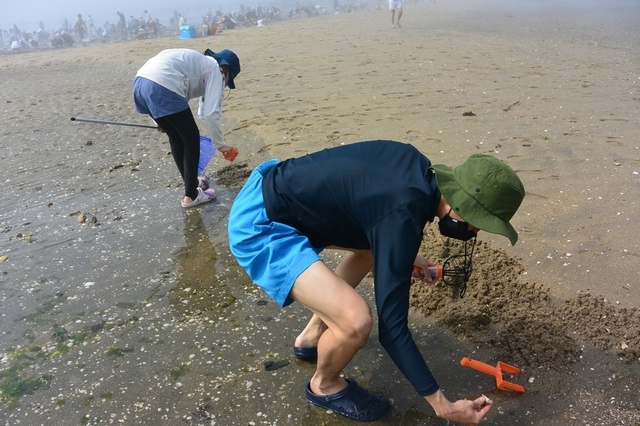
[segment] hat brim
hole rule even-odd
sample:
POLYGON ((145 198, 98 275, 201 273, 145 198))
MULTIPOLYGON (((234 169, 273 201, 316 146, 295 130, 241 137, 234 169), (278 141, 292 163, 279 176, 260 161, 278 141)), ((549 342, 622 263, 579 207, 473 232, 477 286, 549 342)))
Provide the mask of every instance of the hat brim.
POLYGON ((513 246, 517 242, 518 236, 516 231, 510 223, 496 216, 484 208, 481 204, 476 201, 475 197, 465 191, 460 185, 456 179, 454 170, 447 166, 439 164, 440 165, 432 165, 435 174, 438 187, 442 195, 457 215, 473 226, 483 231, 504 236, 508 238, 513 246))
POLYGON ((219 66, 226 65, 229 70, 228 76, 229 74, 229 80, 226 85, 231 89, 235 89, 236 87, 234 81, 235 76, 232 71, 233 67, 229 63, 229 62, 222 57, 218 51, 218 55, 210 49, 208 47, 203 54, 211 57, 217 62, 219 66))
POLYGON ((236 88, 234 82, 234 77, 231 70, 231 67, 227 61, 223 60, 218 60, 218 63, 221 67, 221 65, 225 65, 228 67, 228 71, 229 81, 228 80, 227 85, 230 89, 234 89, 236 88))

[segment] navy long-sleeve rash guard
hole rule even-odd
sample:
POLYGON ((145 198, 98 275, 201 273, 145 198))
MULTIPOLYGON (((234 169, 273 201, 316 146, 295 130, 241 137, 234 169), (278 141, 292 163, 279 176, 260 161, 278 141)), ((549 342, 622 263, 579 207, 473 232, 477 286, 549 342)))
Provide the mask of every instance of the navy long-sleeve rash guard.
POLYGON ((418 252, 426 223, 433 220, 441 195, 431 168, 430 160, 411 145, 390 141, 368 141, 328 149, 301 157, 283 161, 265 175, 262 188, 266 210, 270 219, 294 227, 307 236, 314 247, 337 246, 356 249, 371 249, 374 261, 375 299, 379 322, 379 340, 395 363, 422 397, 438 391, 438 384, 429 370, 412 337, 408 327, 408 315, 411 279, 413 263, 418 252))

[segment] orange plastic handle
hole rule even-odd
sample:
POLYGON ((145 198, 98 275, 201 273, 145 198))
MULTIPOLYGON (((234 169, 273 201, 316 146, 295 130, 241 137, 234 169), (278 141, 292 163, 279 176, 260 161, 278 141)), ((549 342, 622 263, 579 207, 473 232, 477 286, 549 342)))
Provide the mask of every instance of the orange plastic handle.
POLYGON ((505 372, 509 374, 517 374, 521 372, 519 368, 500 361, 497 363, 497 367, 494 367, 487 364, 464 356, 461 360, 461 365, 469 367, 481 372, 494 375, 498 373, 501 374, 505 372))
MULTIPOLYGON (((437 279, 441 279, 443 276, 443 267, 441 266, 430 266, 428 267, 429 273, 430 273, 432 278, 437 279)), ((414 270, 420 274, 424 274, 424 270, 423 269, 418 267, 419 266, 414 266, 414 270)))
POLYGON ((491 366, 487 364, 467 357, 463 357, 460 362, 463 366, 469 367, 486 374, 492 375, 503 374, 495 367, 491 366))

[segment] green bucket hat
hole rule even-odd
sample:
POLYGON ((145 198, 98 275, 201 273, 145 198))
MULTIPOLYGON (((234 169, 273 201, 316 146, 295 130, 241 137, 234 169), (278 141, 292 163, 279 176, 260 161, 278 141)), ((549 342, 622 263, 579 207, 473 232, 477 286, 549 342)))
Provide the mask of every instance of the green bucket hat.
POLYGON ((505 163, 490 155, 484 154, 473 154, 466 161, 454 169, 444 165, 433 165, 432 169, 435 174, 438 186, 445 200, 460 217, 473 226, 490 233, 498 234, 508 237, 514 246, 518 238, 518 234, 509 222, 519 207, 525 195, 524 186, 514 171, 505 163))

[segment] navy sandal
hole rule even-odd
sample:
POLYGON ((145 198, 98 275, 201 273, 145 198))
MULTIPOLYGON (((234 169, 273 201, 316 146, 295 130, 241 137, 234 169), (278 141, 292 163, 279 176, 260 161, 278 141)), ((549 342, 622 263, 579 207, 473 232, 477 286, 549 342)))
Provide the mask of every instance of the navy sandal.
POLYGON ((308 348, 302 347, 298 347, 294 346, 294 355, 302 359, 311 361, 316 360, 318 355, 317 352, 317 347, 312 347, 308 348))
POLYGON ((320 407, 331 410, 348 418, 359 421, 374 421, 382 418, 388 415, 391 410, 391 405, 389 400, 382 396, 371 393, 357 385, 356 381, 351 378, 346 378, 348 386, 341 391, 330 395, 315 395, 310 388, 310 383, 306 387, 306 398, 313 404, 320 407))

